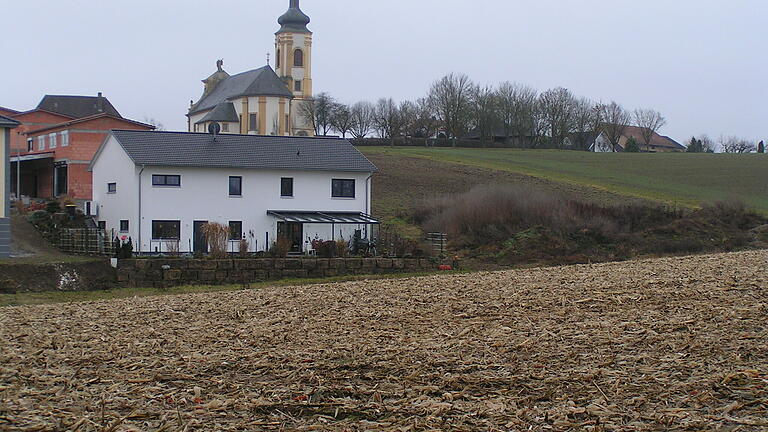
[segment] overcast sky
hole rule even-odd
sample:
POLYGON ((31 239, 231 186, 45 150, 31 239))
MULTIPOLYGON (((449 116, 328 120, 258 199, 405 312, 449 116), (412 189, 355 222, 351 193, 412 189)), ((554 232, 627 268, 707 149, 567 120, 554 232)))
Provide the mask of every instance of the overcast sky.
MULTIPOLYGON (((662 132, 682 142, 693 134, 736 135, 751 139, 768 139, 768 0, 301 0, 302 9, 313 19, 310 28, 314 33, 313 80, 315 92, 325 91, 346 102, 390 96, 400 100, 424 96, 432 81, 450 72, 464 72, 478 83, 495 84, 505 80, 521 82, 541 90, 561 86, 598 101, 616 100, 628 108, 651 107, 663 112, 669 123, 662 132)), ((273 53, 277 18, 287 9, 289 0, 96 0, 0 0, 3 21, 0 42, 0 105, 21 110, 33 108, 44 94, 95 94, 101 90, 124 116, 139 120, 154 118, 171 130, 186 130, 186 108, 203 93, 201 81, 215 70, 215 59, 222 58, 230 75, 265 65, 267 52, 273 53)))

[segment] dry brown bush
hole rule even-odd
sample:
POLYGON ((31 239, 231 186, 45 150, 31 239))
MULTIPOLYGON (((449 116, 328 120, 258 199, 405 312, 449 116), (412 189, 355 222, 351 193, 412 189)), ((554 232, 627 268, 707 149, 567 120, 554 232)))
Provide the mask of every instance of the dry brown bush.
POLYGON ((229 227, 219 223, 210 222, 203 225, 203 233, 209 246, 209 250, 210 256, 217 259, 221 259, 227 257, 227 248, 230 232, 229 227))

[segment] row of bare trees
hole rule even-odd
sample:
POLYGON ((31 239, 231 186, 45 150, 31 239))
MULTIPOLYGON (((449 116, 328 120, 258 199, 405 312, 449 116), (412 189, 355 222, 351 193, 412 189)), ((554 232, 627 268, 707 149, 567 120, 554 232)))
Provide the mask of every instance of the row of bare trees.
MULTIPOLYGON (((469 136, 483 140, 499 139, 526 147, 562 147, 570 135, 573 147, 585 148, 592 143, 585 139, 596 131, 603 131, 613 150, 617 149, 630 126, 638 127, 640 138, 637 143, 639 150, 650 148, 654 138, 666 124, 665 118, 657 110, 646 108, 629 111, 617 102, 604 103, 577 96, 565 88, 555 88, 540 93, 533 88, 519 83, 505 82, 495 86, 479 85, 463 74, 449 74, 434 82, 426 96, 413 101, 396 102, 391 98, 383 98, 374 103, 363 101, 350 104, 341 103, 327 93, 317 94, 313 104, 306 104, 302 114, 319 135, 337 134, 343 137, 365 138, 371 136, 389 139, 404 137, 429 138, 439 135, 454 140, 469 136)), ((739 147, 729 139, 722 142, 721 148, 726 151, 739 147)))

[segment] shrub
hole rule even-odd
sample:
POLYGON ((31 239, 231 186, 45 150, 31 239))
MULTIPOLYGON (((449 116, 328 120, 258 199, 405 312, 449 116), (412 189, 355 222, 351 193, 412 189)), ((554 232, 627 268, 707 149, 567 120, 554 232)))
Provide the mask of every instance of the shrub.
POLYGON ((229 227, 219 223, 209 222, 204 225, 202 230, 207 242, 209 246, 210 256, 216 259, 221 259, 227 257, 227 246, 230 234, 230 230, 229 227))
POLYGON ((42 227, 49 226, 52 222, 51 214, 44 210, 38 210, 31 213, 28 217, 28 221, 34 225, 39 228, 42 227))
POLYGON ((279 237, 276 242, 273 243, 269 251, 269 255, 273 257, 282 258, 286 257, 290 251, 294 243, 290 239, 283 237, 279 237))
POLYGON ((338 257, 342 257, 343 258, 348 256, 349 254, 349 244, 346 240, 340 239, 342 240, 337 240, 335 243, 336 253, 338 257))
POLYGON ((61 212, 61 206, 59 202, 55 200, 52 200, 46 203, 46 211, 51 214, 57 213, 61 212))
POLYGON ((250 244, 248 240, 244 238, 239 241, 238 245, 239 249, 239 255, 243 257, 247 256, 249 252, 250 244))
POLYGON ((324 258, 333 258, 337 256, 337 246, 336 242, 332 241, 326 241, 317 239, 312 241, 312 247, 315 251, 318 256, 324 258))

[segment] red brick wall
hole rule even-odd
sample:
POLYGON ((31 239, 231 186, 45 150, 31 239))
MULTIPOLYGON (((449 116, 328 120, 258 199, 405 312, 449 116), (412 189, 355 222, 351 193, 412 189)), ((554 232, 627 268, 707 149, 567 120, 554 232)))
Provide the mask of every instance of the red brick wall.
MULTIPOLYGON (((67 197, 79 200, 92 200, 92 175, 88 170, 89 164, 98 149, 112 129, 151 130, 151 128, 126 121, 109 117, 103 117, 49 129, 27 137, 35 139, 35 146, 39 135, 48 135, 52 133, 59 133, 65 130, 69 131, 69 145, 63 148, 61 135, 57 135, 57 146, 54 150, 49 150, 50 142, 47 142, 46 151, 54 151, 54 161, 69 161, 67 197)), ((52 191, 48 185, 48 192, 43 192, 42 188, 43 182, 41 177, 39 197, 52 197, 52 191)), ((26 139, 24 145, 26 150, 26 139)))
POLYGON ((30 131, 63 123, 72 120, 68 117, 41 111, 33 111, 25 113, 8 116, 22 123, 21 125, 12 131, 10 145, 13 154, 18 150, 25 152, 27 149, 27 137, 25 134, 30 131))

